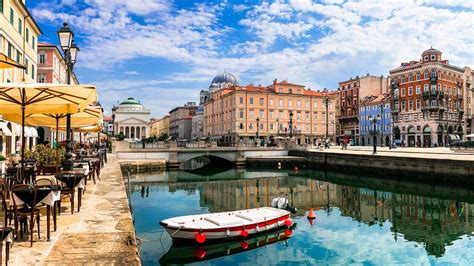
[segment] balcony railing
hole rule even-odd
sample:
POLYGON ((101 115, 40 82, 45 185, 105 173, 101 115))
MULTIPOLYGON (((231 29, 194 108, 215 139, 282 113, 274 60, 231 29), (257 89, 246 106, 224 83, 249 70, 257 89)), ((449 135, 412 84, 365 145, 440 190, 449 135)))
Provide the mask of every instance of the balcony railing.
POLYGON ((428 110, 436 110, 445 111, 446 109, 446 107, 442 105, 431 105, 427 106, 422 106, 421 110, 423 111, 428 110))
POLYGON ((432 76, 431 78, 430 76, 430 82, 432 83, 436 83, 438 79, 436 76, 432 76))

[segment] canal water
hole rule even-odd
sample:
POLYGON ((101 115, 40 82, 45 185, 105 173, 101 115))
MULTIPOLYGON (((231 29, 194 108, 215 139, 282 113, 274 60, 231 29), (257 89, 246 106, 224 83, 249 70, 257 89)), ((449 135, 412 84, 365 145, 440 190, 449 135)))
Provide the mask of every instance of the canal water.
POLYGON ((215 169, 198 173, 182 171, 130 175, 131 201, 135 230, 140 242, 140 255, 144 265, 196 263, 206 265, 239 265, 340 264, 415 264, 419 265, 442 264, 474 265, 474 191, 467 188, 454 188, 384 180, 366 176, 317 171, 297 172, 282 170, 256 170, 234 169, 221 172, 215 169), (268 206, 272 199, 286 195, 299 210, 294 217, 296 224, 292 231, 281 230, 242 241, 195 246, 173 246, 170 237, 159 224, 161 220, 176 216, 227 211, 264 206, 268 206), (312 207, 317 218, 311 223, 306 217, 312 207))

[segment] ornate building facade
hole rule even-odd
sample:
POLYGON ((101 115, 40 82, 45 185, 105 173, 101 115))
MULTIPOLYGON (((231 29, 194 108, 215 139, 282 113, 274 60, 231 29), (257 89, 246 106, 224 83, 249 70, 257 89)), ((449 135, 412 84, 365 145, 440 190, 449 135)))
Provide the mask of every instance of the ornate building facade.
POLYGON ((447 146, 454 141, 462 139, 465 132, 466 124, 464 118, 467 107, 465 110, 466 80, 465 69, 449 64, 449 60, 443 60, 441 51, 431 48, 422 52, 420 60, 403 63, 397 68, 390 70, 393 103, 392 110, 394 122, 394 138, 407 146, 420 147, 427 143, 431 146, 447 146))
POLYGON ((383 145, 387 146, 391 144, 392 130, 391 99, 390 93, 385 93, 377 96, 367 96, 360 104, 360 112, 359 110, 360 118, 360 145, 365 146, 369 146, 373 145, 373 135, 375 132, 376 138, 376 145, 383 145), (372 119, 379 116, 381 118, 376 121, 376 131, 373 130, 374 124, 372 119))

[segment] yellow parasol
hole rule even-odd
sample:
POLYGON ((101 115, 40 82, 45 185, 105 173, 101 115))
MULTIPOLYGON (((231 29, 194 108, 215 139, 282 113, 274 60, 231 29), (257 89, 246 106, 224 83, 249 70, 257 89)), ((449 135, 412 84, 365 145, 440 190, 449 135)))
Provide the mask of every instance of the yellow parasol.
POLYGON ((91 85, 70 85, 42 83, 0 83, 0 114, 21 114, 22 134, 21 138, 22 142, 21 148, 22 170, 24 163, 24 148, 25 144, 24 136, 25 116, 31 114, 62 114, 66 113, 73 114, 82 111, 92 103, 97 101, 98 96, 95 87, 91 85))
POLYGON ((1 53, 0 54, 0 69, 13 68, 27 69, 26 68, 25 66, 18 63, 6 56, 5 54, 1 53))

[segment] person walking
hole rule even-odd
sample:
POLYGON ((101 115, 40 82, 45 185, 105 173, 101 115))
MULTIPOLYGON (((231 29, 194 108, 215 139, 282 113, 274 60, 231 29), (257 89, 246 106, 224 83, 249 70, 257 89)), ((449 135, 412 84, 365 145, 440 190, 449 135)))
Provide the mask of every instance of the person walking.
POLYGON ((349 139, 345 138, 343 140, 342 150, 347 150, 348 140, 349 139))

